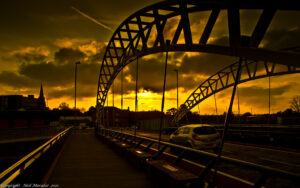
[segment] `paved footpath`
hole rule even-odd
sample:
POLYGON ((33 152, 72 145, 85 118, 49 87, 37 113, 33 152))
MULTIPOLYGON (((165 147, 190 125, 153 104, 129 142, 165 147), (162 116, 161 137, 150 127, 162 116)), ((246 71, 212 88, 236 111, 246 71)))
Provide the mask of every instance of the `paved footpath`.
POLYGON ((86 188, 90 187, 105 188, 146 188, 155 187, 147 177, 145 173, 138 170, 129 164, 125 159, 118 155, 106 145, 96 138, 92 132, 84 131, 76 131, 68 139, 59 159, 50 176, 47 183, 57 185, 61 188, 69 187, 76 188, 86 188))

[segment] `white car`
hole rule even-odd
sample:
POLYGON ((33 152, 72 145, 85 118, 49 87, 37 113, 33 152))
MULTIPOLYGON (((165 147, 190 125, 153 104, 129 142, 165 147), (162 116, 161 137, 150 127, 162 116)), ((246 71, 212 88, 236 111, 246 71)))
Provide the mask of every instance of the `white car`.
POLYGON ((186 125, 178 128, 175 132, 170 135, 170 142, 172 143, 181 145, 195 149, 213 149, 215 153, 218 152, 218 149, 220 145, 221 141, 220 135, 215 128, 216 127, 206 124, 189 124, 191 125, 186 125))

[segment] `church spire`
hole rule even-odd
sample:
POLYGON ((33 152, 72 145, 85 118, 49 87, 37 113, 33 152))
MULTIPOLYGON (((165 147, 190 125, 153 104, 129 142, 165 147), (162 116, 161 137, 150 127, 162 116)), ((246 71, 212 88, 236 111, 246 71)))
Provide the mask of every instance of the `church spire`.
POLYGON ((43 87, 41 83, 40 93, 39 98, 42 99, 44 98, 43 87))
POLYGON ((38 97, 40 107, 41 109, 45 109, 46 108, 45 99, 43 91, 43 86, 41 82, 40 94, 39 99, 38 97))

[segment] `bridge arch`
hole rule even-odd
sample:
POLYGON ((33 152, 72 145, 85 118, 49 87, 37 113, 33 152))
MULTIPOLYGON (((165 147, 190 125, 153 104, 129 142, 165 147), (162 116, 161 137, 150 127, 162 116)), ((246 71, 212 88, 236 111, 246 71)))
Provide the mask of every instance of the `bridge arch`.
POLYGON ((299 10, 299 6, 293 1, 289 0, 282 3, 276 2, 272 2, 272 8, 267 2, 261 1, 249 0, 232 3, 230 1, 222 0, 211 1, 207 0, 198 1, 194 0, 170 0, 154 4, 144 8, 131 15, 116 29, 107 46, 103 58, 99 76, 97 91, 97 103, 96 107, 98 112, 104 107, 105 102, 110 87, 120 71, 128 64, 136 59, 136 58, 151 54, 163 52, 167 50, 171 52, 181 51, 202 52, 246 58, 252 60, 259 60, 268 61, 291 66, 295 66, 299 65, 297 61, 300 57, 299 53, 283 51, 276 51, 267 49, 259 48, 259 45, 272 20, 276 10, 299 10), (219 15, 220 10, 226 10, 227 14, 229 37, 229 45, 225 46, 209 44, 207 42, 209 39, 215 23, 219 15), (239 13, 240 9, 258 9, 263 11, 251 35, 247 36, 242 36, 240 30, 240 21, 239 13), (203 30, 197 43, 193 42, 189 18, 189 14, 195 12, 200 12, 202 11, 210 11, 211 13, 203 30), (171 38, 171 44, 166 47, 164 33, 165 26, 167 21, 176 16, 180 17, 175 33, 171 38), (183 32, 184 43, 180 45, 177 41, 183 32), (152 41, 149 36, 154 33, 155 38, 152 41))
MULTIPOLYGON (((239 61, 224 68, 217 72, 201 83, 180 107, 178 111, 174 116, 173 123, 179 122, 190 110, 203 101, 212 95, 233 86, 236 79, 237 72, 239 61)), ((270 63, 263 61, 251 61, 243 59, 241 63, 241 75, 239 81, 238 79, 238 84, 244 83, 249 81, 267 77, 272 76, 278 76, 288 74, 300 73, 300 66, 293 66, 285 65, 274 63, 270 63)))

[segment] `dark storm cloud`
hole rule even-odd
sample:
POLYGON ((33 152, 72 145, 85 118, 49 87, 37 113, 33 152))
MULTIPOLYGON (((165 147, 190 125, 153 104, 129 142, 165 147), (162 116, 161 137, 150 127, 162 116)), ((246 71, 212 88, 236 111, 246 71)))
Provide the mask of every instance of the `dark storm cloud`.
POLYGON ((299 27, 293 28, 287 31, 285 30, 273 30, 267 33, 265 37, 263 42, 265 43, 264 48, 270 49, 279 50, 287 48, 296 47, 296 46, 299 47, 300 41, 300 25, 299 27))
POLYGON ((46 83, 53 86, 58 85, 65 85, 69 83, 73 80, 73 71, 74 67, 69 64, 61 65, 56 65, 52 62, 47 63, 45 62, 41 62, 43 63, 33 64, 22 64, 20 67, 19 73, 27 77, 32 79, 39 80, 42 82, 48 82, 46 83))
POLYGON ((74 95, 74 88, 70 88, 66 89, 53 89, 49 91, 47 97, 48 95, 48 99, 58 98, 65 97, 69 97, 73 95, 74 95))
MULTIPOLYGON (((57 65, 51 62, 50 63, 28 64, 23 64, 20 68, 20 74, 34 80, 39 80, 46 83, 51 86, 64 86, 69 85, 74 82, 74 69, 75 65, 74 63, 70 63, 62 65, 57 65)), ((82 62, 78 67, 77 78, 78 83, 89 85, 93 84, 93 86, 97 84, 98 75, 98 71, 99 65, 95 63, 86 63, 82 62)))
POLYGON ((25 53, 18 57, 20 57, 19 61, 22 62, 26 61, 26 63, 22 63, 19 67, 18 73, 8 71, 4 71, 0 73, 0 83, 10 86, 15 87, 19 87, 34 88, 38 86, 41 82, 49 88, 49 98, 58 98, 63 96, 67 96, 72 97, 74 91, 73 86, 74 80, 74 76, 75 62, 81 60, 85 57, 85 61, 81 61, 81 63, 78 67, 77 77, 78 87, 81 90, 78 90, 78 97, 91 97, 96 96, 96 90, 98 75, 98 70, 100 67, 98 63, 94 61, 97 57, 98 59, 101 54, 103 54, 102 49, 99 53, 88 56, 84 53, 78 49, 66 48, 62 48, 55 53, 55 62, 41 62, 40 63, 41 59, 29 59, 35 54, 27 54, 25 53))
POLYGON ((74 11, 71 7, 75 7, 92 17, 102 22, 111 27, 115 28, 131 14, 147 5, 154 3, 135 0, 128 1, 118 0, 108 1, 88 0, 84 1, 70 0, 66 0, 62 1, 58 0, 27 0, 25 1, 13 0, 1 2, 0 11, 0 15, 1 31, 0 40, 10 45, 31 44, 37 44, 41 42, 40 40, 51 42, 57 38, 65 37, 74 38, 92 38, 103 42, 110 38, 112 32, 107 30, 83 17, 74 11))
POLYGON ((41 38, 45 38, 45 35, 56 36, 69 32, 65 29, 63 29, 63 25, 65 26, 71 25, 70 20, 72 20, 72 15, 68 5, 67 1, 43 1, 43 2, 35 0, 21 1, 11 0, 13 1, 3 1, 1 5, 0 12, 0 18, 2 27, 2 33, 5 35, 1 37, 5 41, 9 40, 10 36, 14 36, 14 40, 11 42, 18 43, 24 41, 32 43, 36 42, 32 39, 41 38))
POLYGON ((32 80, 25 76, 19 75, 13 72, 5 71, 4 71, 0 73, 0 83, 8 86, 20 88, 26 87, 29 88, 33 88, 36 83, 36 81, 34 80, 32 80))
MULTIPOLYGON (((77 87, 77 93, 76 91, 77 97, 81 98, 86 97, 95 97, 96 95, 96 90, 97 86, 96 85, 92 85, 78 84, 77 87)), ((47 95, 49 99, 65 97, 70 97, 70 98, 74 97, 74 88, 72 87, 68 88, 56 89, 51 89, 48 93, 48 95, 47 95)))
POLYGON ((95 48, 97 49, 96 54, 92 54, 88 55, 88 59, 87 61, 92 63, 96 62, 101 63, 99 62, 103 63, 102 62, 106 48, 107 45, 105 44, 101 44, 96 47, 95 48))
POLYGON ((63 48, 56 52, 55 55, 55 60, 56 62, 61 64, 62 63, 75 63, 77 61, 83 60, 87 55, 81 51, 77 49, 67 48, 63 48))
MULTIPOLYGON (((249 87, 245 88, 240 88, 241 103, 251 105, 255 104, 255 105, 259 107, 266 108, 268 104, 268 88, 254 87, 249 87)), ((284 86, 273 88, 271 88, 271 101, 272 105, 276 105, 279 102, 282 95, 287 92, 292 88, 292 85, 289 84, 284 86)))
MULTIPOLYGON (((240 94, 248 98, 250 98, 254 96, 262 96, 268 94, 269 89, 268 88, 264 88, 255 86, 251 87, 248 87, 240 88, 240 94)), ((283 94, 289 90, 293 86, 289 85, 279 87, 271 88, 271 92, 272 96, 279 96, 283 94)))
POLYGON ((79 65, 78 66, 78 83, 89 85, 94 85, 96 86, 98 82, 100 65, 97 63, 93 62, 89 63, 83 62, 79 65))
MULTIPOLYGON (((194 89, 204 80, 199 80, 195 78, 199 75, 208 77, 225 67, 235 62, 236 58, 225 56, 200 53, 189 56, 180 51, 179 53, 171 53, 168 62, 167 73, 166 90, 175 89, 177 85, 175 69, 179 69, 179 87, 183 87, 187 90, 190 89, 194 89), (182 61, 180 68, 176 66, 176 62, 179 57, 182 61)), ((164 54, 160 54, 151 58, 141 58, 139 61, 139 82, 138 80, 139 89, 142 88, 146 90, 150 90, 153 92, 161 92, 163 87, 164 64, 165 58, 164 54)), ((136 62, 129 64, 129 71, 124 73, 124 77, 129 76, 129 74, 134 81, 136 77, 136 62)), ((124 88, 126 88, 125 92, 129 93, 135 90, 135 81, 130 83, 124 78, 124 88)), ((119 89, 119 80, 115 82, 119 89)))
MULTIPOLYGON (((268 95, 269 89, 264 87, 254 86, 250 87, 245 87, 239 88, 240 103, 242 104, 251 106, 255 105, 262 108, 267 108, 268 102, 268 95)), ((293 87, 293 83, 287 83, 286 85, 278 87, 271 88, 271 97, 272 105, 276 105, 279 100, 284 94, 289 92, 293 87)), ((232 88, 230 88, 219 94, 218 97, 220 100, 229 102, 230 96, 231 96, 232 88)))
POLYGON ((14 57, 17 55, 18 59, 14 59, 19 63, 18 71, 4 71, 0 73, 0 83, 13 87, 19 87, 34 88, 38 87, 41 82, 46 86, 47 86, 50 98, 58 98, 64 96, 72 97, 74 90, 68 88, 73 88, 75 66, 75 62, 80 61, 81 63, 78 67, 77 75, 78 93, 78 97, 91 97, 96 96, 99 69, 100 67, 99 62, 103 56, 103 52, 105 49, 105 45, 94 41, 75 48, 62 48, 57 50, 54 54, 54 61, 46 62, 45 57, 40 54, 47 54, 45 49, 31 47, 27 49, 20 50, 13 52, 11 56, 14 57), (97 53, 95 53, 95 44, 97 48, 97 53))
POLYGON ((42 54, 30 53, 21 54, 19 53, 17 54, 15 54, 14 57, 18 62, 25 63, 32 63, 46 61, 44 60, 48 57, 42 54))
MULTIPOLYGON (((194 77, 196 75, 188 75, 184 77, 178 77, 180 78, 179 83, 179 87, 183 87, 185 93, 188 90, 193 89, 193 90, 197 88, 205 79, 195 80, 194 77)), ((176 87, 175 85, 174 88, 176 87)))
MULTIPOLYGON (((74 82, 75 62, 79 61, 88 56, 86 54, 77 49, 67 48, 63 48, 55 53, 55 62, 45 62, 28 64, 30 63, 25 64, 25 63, 20 66, 19 71, 20 74, 34 80, 39 80, 48 84, 52 86, 63 86, 68 85, 74 82)), ((96 62, 92 62, 88 61, 81 61, 81 63, 78 67, 78 83, 84 83, 88 85, 91 83, 96 85, 97 81, 97 75, 99 66, 96 62)), ((91 58, 95 58, 93 55, 91 58)))
MULTIPOLYGON (((21 64, 17 72, 0 72, 0 82, 15 87, 36 87, 31 84, 43 82, 51 88, 50 97, 56 98, 69 96, 73 96, 73 92, 72 85, 74 81, 74 64, 77 60, 82 62, 78 67, 78 88, 82 88, 78 91, 78 95, 82 97, 95 96, 100 65, 102 59, 105 46, 99 50, 100 53, 91 55, 88 51, 81 50, 75 47, 74 43, 69 46, 74 48, 66 48, 56 49, 63 46, 55 45, 55 40, 64 38, 71 39, 85 39, 106 42, 110 39, 112 33, 91 22, 74 11, 70 7, 75 7, 90 16, 108 25, 113 28, 117 28, 128 16, 147 5, 155 3, 156 1, 149 2, 134 0, 127 1, 121 0, 113 0, 102 2, 95 0, 88 0, 84 1, 70 0, 61 1, 57 0, 32 0, 22 1, 13 0, 9 1, 3 1, 0 7, 0 11, 1 33, 0 38, 2 45, 0 48, 0 53, 5 51, 7 46, 14 46, 9 49, 15 49, 21 46, 37 46, 46 45, 50 52, 49 56, 42 53, 33 52, 27 53, 15 53, 13 58, 21 64), (54 55, 54 60, 50 58, 54 55), (61 87, 57 90, 55 87, 61 87)), ((167 75, 167 90, 176 89, 176 75, 173 69, 179 68, 179 86, 188 89, 195 89, 206 75, 208 77, 226 66, 235 62, 236 58, 218 55, 199 54, 190 56, 183 52, 170 53, 167 75), (200 80, 194 78, 198 76, 202 76, 200 80)), ((163 87, 164 53, 151 58, 142 58, 139 69, 139 88, 143 88, 155 92, 161 92, 163 87)), ((272 24, 279 27, 272 27, 267 33, 263 42, 267 48, 277 48, 290 47, 290 44, 300 44, 299 37, 299 27, 286 27, 280 28, 298 16, 292 16, 287 20, 280 20, 272 24), (284 28, 289 28, 290 30, 284 30, 284 28)), ((224 25, 226 20, 226 14, 222 14, 219 25, 212 34, 213 44, 228 45, 228 38, 226 34, 224 25)), ((124 79, 125 94, 135 90, 135 63, 129 64, 129 71, 125 73, 125 77, 131 76, 134 80, 130 82, 124 79)), ((166 27, 164 33, 171 35, 168 32, 177 27, 176 22, 179 20, 173 19, 166 27)), ((249 23, 255 21, 253 14, 244 14, 246 26, 241 28, 248 27, 249 23)), ((116 79, 115 92, 119 94, 120 88, 119 79, 116 79)), ((245 29, 250 31, 250 27, 245 29)), ((196 21, 201 19, 195 18, 196 21)))
POLYGON ((236 62, 237 58, 233 57, 218 55, 199 53, 199 55, 197 55, 189 57, 187 55, 183 57, 183 63, 180 69, 183 73, 190 74, 203 74, 209 76, 215 73, 225 67, 236 62))
MULTIPOLYGON (((143 88, 146 90, 150 90, 154 92, 160 92, 162 91, 163 83, 164 67, 164 63, 161 62, 165 60, 162 58, 161 60, 154 58, 150 58, 152 59, 140 59, 139 62, 139 88, 143 88)), ((176 66, 172 64, 168 64, 167 75, 167 80, 166 89, 168 90, 174 87, 174 82, 176 86, 176 82, 173 75, 175 74, 173 70, 177 67, 176 66)), ((127 74, 132 76, 132 77, 135 81, 136 75, 136 63, 131 63, 129 66, 129 72, 127 72, 127 74)), ((134 82, 131 87, 133 91, 135 88, 134 82)))
MULTIPOLYGON (((43 46, 35 47, 31 46, 27 46, 25 47, 20 47, 19 49, 10 51, 11 50, 4 50, 4 52, 1 57, 1 61, 4 62, 21 64, 19 63, 37 63, 45 61, 50 52, 49 51, 47 47, 43 46)), ((1 48, 0 51, 2 50, 1 48)))

